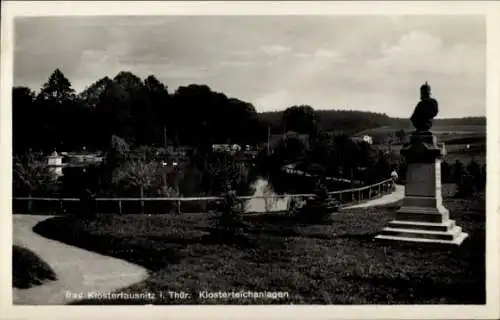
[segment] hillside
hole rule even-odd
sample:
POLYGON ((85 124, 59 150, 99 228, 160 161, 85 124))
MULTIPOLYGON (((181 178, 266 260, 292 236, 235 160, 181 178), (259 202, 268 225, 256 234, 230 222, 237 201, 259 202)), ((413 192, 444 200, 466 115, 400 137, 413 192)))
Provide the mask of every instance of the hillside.
MULTIPOLYGON (((326 132, 341 131, 350 134, 368 134, 373 135, 384 134, 402 129, 406 131, 413 131, 410 119, 389 117, 388 115, 379 113, 371 112, 348 110, 316 110, 316 115, 318 124, 321 129, 326 132)), ((486 131, 486 117, 467 117, 463 118, 456 118, 434 119, 433 131, 437 133, 443 133, 476 134, 485 135, 486 131)), ((281 121, 282 111, 259 113, 259 119, 271 126, 272 133, 282 133, 281 121)))

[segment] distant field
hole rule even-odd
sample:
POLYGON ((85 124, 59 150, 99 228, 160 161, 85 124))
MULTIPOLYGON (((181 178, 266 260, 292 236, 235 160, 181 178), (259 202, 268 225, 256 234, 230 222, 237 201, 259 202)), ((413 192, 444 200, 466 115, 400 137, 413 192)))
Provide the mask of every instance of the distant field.
MULTIPOLYGON (((486 133, 486 125, 456 125, 438 124, 434 124, 431 131, 440 133, 451 132, 476 133, 486 133)), ((404 129, 406 131, 413 131, 415 130, 409 121, 407 125, 397 126, 383 126, 362 131, 361 133, 369 134, 370 133, 378 133, 393 132, 396 130, 404 129)))
MULTIPOLYGON (((467 139, 478 140, 485 139, 486 135, 486 125, 434 125, 432 131, 438 138, 440 140, 444 142, 451 142, 457 139, 467 139)), ((397 130, 404 129, 408 133, 413 132, 414 128, 409 125, 407 127, 385 126, 364 130, 356 135, 370 135, 376 137, 384 136, 390 134, 394 134, 397 130)), ((467 141, 462 143, 468 143, 467 141)))
POLYGON ((449 163, 453 163, 457 161, 457 160, 463 163, 463 164, 467 164, 472 160, 476 161, 479 165, 483 165, 486 164, 487 159, 486 157, 486 153, 468 153, 460 152, 462 153, 454 152, 450 152, 445 156, 444 160, 449 163))
MULTIPOLYGON (((465 164, 469 163, 472 159, 481 165, 486 164, 486 155, 485 142, 481 143, 470 143, 470 149, 466 149, 466 144, 446 144, 446 154, 443 160, 449 163, 453 163, 457 160, 465 164)), ((403 145, 397 144, 399 145, 391 145, 391 148, 394 152, 399 153, 403 145)), ((385 145, 376 145, 379 149, 386 152, 389 148, 385 145)))

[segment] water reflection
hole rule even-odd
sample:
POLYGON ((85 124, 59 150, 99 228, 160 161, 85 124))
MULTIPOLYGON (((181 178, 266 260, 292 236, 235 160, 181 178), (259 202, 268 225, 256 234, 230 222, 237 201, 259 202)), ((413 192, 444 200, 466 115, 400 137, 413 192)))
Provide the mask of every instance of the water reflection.
POLYGON ((247 201, 245 208, 245 212, 271 212, 284 211, 288 209, 288 205, 290 200, 290 196, 280 196, 274 192, 272 187, 270 183, 265 179, 261 178, 257 178, 255 182, 252 185, 253 190, 255 190, 253 197, 263 197, 265 196, 269 198, 253 198, 247 201))

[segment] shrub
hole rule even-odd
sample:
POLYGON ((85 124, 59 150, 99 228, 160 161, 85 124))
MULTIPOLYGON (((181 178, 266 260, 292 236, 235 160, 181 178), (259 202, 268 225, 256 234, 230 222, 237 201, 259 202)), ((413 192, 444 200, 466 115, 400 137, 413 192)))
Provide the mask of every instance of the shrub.
POLYGON ((216 226, 219 232, 229 235, 241 233, 241 227, 243 226, 242 217, 242 205, 241 200, 239 200, 235 191, 233 190, 229 190, 222 195, 222 198, 219 203, 219 210, 220 214, 217 219, 216 226))
POLYGON ((80 218, 85 219, 93 219, 96 217, 97 213, 96 202, 95 197, 96 199, 96 194, 91 191, 92 190, 87 189, 81 193, 78 213, 77 213, 80 218))
POLYGON ((468 174, 464 174, 461 179, 459 183, 457 185, 457 192, 454 197, 461 198, 468 198, 473 196, 476 192, 477 191, 474 184, 474 177, 468 174))
POLYGON ((323 183, 318 183, 316 188, 314 191, 315 196, 308 199, 303 207, 297 209, 295 216, 299 222, 310 223, 323 223, 328 221, 332 212, 338 210, 338 203, 331 200, 326 187, 323 183))
POLYGON ((28 153, 24 155, 16 157, 13 162, 13 192, 17 195, 22 194, 30 196, 35 195, 43 196, 50 193, 57 189, 57 181, 47 164, 44 156, 40 153, 28 153))
POLYGON ((19 246, 15 245, 13 246, 12 265, 12 284, 14 287, 23 289, 32 287, 34 285, 39 285, 48 280, 56 280, 57 278, 55 273, 50 266, 35 254, 29 250, 19 246))
POLYGON ((220 213, 216 220, 215 228, 213 230, 212 235, 216 241, 231 245, 247 247, 252 246, 250 239, 243 233, 246 226, 242 218, 242 202, 237 197, 235 190, 230 190, 222 195, 222 198, 218 204, 218 208, 220 213))

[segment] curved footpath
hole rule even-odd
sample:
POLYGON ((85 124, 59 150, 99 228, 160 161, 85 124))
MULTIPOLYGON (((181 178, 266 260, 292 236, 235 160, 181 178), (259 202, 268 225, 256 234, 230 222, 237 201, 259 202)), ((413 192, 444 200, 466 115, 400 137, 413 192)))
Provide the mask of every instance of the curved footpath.
POLYGON ((379 198, 362 203, 350 206, 344 207, 341 209, 343 210, 347 209, 360 208, 385 205, 394 203, 404 198, 405 193, 405 189, 404 185, 397 185, 396 183, 396 190, 389 194, 383 196, 379 198))
MULTIPOLYGON (((13 288, 13 305, 59 305, 69 303, 78 299, 67 294, 82 294, 85 299, 90 292, 109 292, 132 285, 147 278, 148 274, 147 270, 141 267, 122 260, 92 252, 42 237, 33 231, 33 227, 38 223, 53 216, 27 215, 19 215, 13 214, 13 240, 15 244, 25 247, 38 255, 53 268, 59 280, 49 282, 27 289, 21 289, 13 288)), ((404 186, 396 185, 396 191, 377 199, 362 203, 342 208, 342 210, 355 208, 359 208, 389 204, 399 201, 404 197, 404 186)))
POLYGON ((59 280, 49 282, 27 289, 21 289, 13 288, 13 305, 60 305, 69 303, 79 298, 69 297, 67 293, 76 294, 82 294, 85 299, 88 293, 100 291, 109 292, 132 285, 147 278, 148 274, 146 269, 122 260, 102 255, 42 237, 31 229, 39 222, 52 217, 53 216, 27 215, 19 215, 13 214, 13 243, 25 247, 38 255, 53 268, 59 280))

